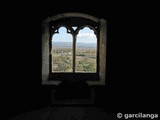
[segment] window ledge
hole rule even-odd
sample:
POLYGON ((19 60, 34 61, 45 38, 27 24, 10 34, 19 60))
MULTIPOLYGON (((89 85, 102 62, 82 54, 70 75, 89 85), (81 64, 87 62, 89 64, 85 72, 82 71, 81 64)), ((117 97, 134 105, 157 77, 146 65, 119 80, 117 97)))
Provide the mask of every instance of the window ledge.
MULTIPOLYGON (((96 85, 105 85, 105 81, 86 81, 86 82, 89 86, 96 85)), ((57 86, 62 82, 60 81, 51 81, 47 80, 49 81, 43 81, 42 84, 45 85, 53 85, 57 86)))

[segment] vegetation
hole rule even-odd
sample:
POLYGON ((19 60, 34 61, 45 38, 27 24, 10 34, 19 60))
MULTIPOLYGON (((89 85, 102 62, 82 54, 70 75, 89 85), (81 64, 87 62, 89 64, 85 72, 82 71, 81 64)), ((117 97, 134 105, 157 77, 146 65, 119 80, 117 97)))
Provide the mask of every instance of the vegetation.
POLYGON ((89 59, 85 57, 86 58, 84 58, 80 61, 76 62, 76 71, 79 72, 96 72, 96 67, 95 63, 89 61, 89 59))
MULTIPOLYGON (((52 71, 55 72, 72 72, 73 70, 73 60, 72 49, 70 48, 55 48, 53 49, 52 50, 52 71)), ((75 71, 78 72, 96 72, 96 50, 94 49, 88 48, 90 49, 86 48, 78 48, 76 51, 76 62, 75 71)))

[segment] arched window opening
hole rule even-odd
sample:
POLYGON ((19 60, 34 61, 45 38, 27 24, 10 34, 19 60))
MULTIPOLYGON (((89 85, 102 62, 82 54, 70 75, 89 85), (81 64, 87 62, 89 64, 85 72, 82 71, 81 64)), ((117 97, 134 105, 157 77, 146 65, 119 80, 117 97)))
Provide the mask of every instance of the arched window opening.
POLYGON ((96 73, 97 69, 97 39, 96 34, 95 36, 93 29, 92 31, 89 27, 85 27, 79 31, 77 35, 76 44, 76 72, 92 73, 96 73))
POLYGON ((51 61, 52 65, 52 72, 73 72, 73 53, 72 55, 73 51, 73 38, 71 34, 67 32, 67 28, 63 27, 61 27, 58 29, 58 33, 53 34, 51 42, 52 46, 51 55, 52 53, 52 63, 51 61))

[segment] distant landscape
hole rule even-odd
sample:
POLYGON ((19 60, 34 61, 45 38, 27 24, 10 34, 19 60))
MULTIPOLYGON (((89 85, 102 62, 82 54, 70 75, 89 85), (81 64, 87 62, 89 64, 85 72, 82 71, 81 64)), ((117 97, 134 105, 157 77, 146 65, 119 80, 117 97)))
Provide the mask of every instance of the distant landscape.
MULTIPOLYGON (((52 45, 52 72, 72 72, 73 70, 73 60, 72 43, 70 42, 54 42, 52 45)), ((96 72, 96 43, 77 43, 76 46, 76 62, 75 71, 78 72, 96 72)))
MULTIPOLYGON (((62 47, 71 48, 71 47, 73 43, 71 42, 55 42, 51 44, 53 45, 51 46, 56 47, 62 47)), ((96 43, 81 43, 79 42, 75 45, 79 48, 95 48, 96 50, 96 43)))

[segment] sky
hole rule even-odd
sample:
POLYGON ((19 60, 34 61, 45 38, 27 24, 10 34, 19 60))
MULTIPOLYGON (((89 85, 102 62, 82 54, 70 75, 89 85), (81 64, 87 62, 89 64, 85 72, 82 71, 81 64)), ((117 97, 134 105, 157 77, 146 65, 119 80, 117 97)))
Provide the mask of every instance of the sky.
MULTIPOLYGON (((87 27, 84 27, 84 28, 80 30, 77 36, 77 42, 84 43, 97 43, 96 40, 97 42, 96 34, 95 36, 94 31, 87 27)), ((52 41, 57 42, 72 42, 73 38, 71 34, 67 33, 67 29, 64 27, 60 27, 59 29, 59 33, 54 34, 52 37, 52 41)))

